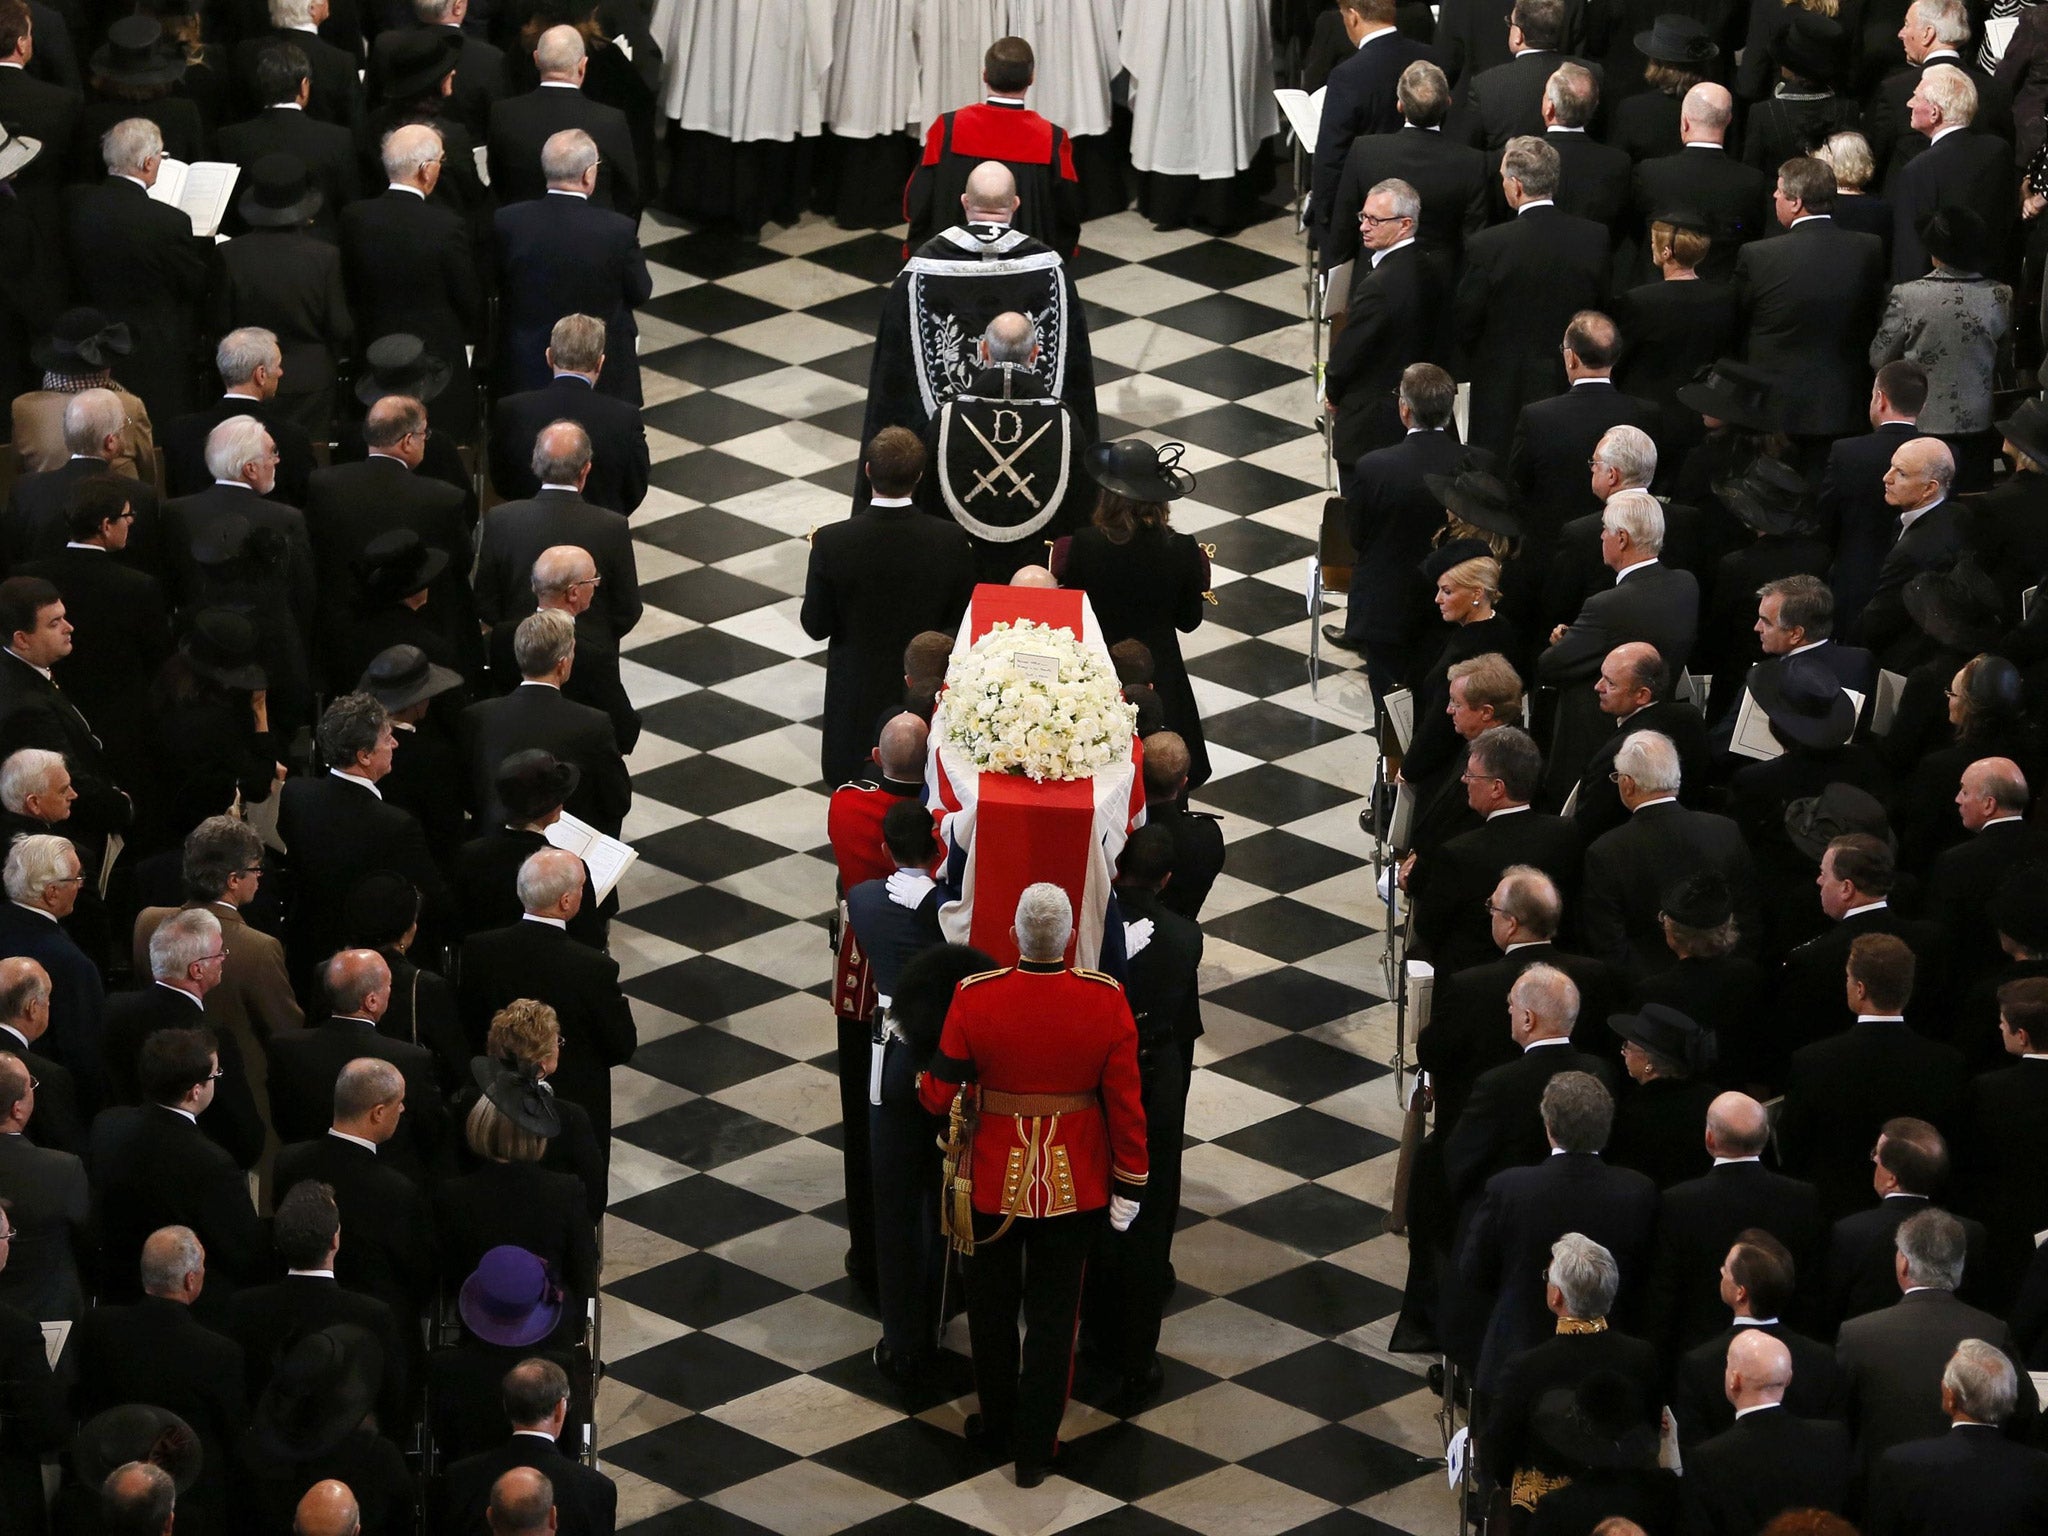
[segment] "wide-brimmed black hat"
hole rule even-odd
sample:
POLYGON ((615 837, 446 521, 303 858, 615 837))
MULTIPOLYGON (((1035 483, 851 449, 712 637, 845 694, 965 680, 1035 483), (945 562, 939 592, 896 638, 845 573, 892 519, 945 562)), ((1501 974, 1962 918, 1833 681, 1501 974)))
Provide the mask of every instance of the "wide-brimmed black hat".
POLYGON ((1804 80, 1821 85, 1831 85, 1840 73, 1843 29, 1833 18, 1795 6, 1785 8, 1783 24, 1771 51, 1778 65, 1804 80))
POLYGON ((70 372, 74 364, 83 363, 93 371, 107 369, 113 356, 127 356, 132 349, 131 331, 125 322, 111 322, 97 308, 79 307, 65 311, 56 318, 49 335, 32 346, 32 357, 37 366, 50 372, 70 372))
POLYGON ((1593 1371, 1575 1387, 1548 1390, 1538 1399, 1531 1421, 1533 1433, 1563 1459, 1580 1468, 1603 1470, 1646 1468, 1657 1455, 1658 1434, 1646 1419, 1641 1394, 1633 1382, 1617 1371, 1593 1371))
POLYGON ((527 823, 564 804, 580 784, 580 768, 572 762, 564 762, 543 749, 527 749, 511 754, 501 761, 494 782, 497 794, 509 817, 527 823))
POLYGON ((1646 58, 1697 70, 1716 57, 1719 51, 1707 27, 1692 16, 1680 14, 1661 14, 1655 17, 1652 28, 1634 35, 1635 48, 1646 58))
POLYGON ((5 182, 37 158, 44 148, 43 142, 39 139, 10 131, 5 124, 0 124, 0 182, 5 182))
POLYGON ((260 1462, 289 1465, 306 1462, 328 1454, 362 1423, 375 1404, 384 1368, 380 1344, 372 1333, 355 1325, 335 1324, 299 1337, 288 1349, 257 1404, 246 1443, 260 1462))
POLYGON ((257 690, 267 687, 267 674, 259 659, 256 631, 248 619, 241 614, 226 608, 211 608, 198 612, 180 643, 180 652, 191 667, 205 677, 227 688, 257 690))
POLYGON ((2029 397, 2020 404, 2011 416, 1994 424, 2002 436, 2036 465, 2048 470, 2048 405, 2036 397, 2029 397))
POLYGON ((163 30, 159 21, 149 15, 133 14, 113 22, 107 29, 106 42, 91 56, 91 73, 104 79, 132 85, 167 84, 181 79, 187 70, 186 60, 180 51, 163 48, 163 30))
POLYGON ((1780 416, 1773 399, 1773 381, 1769 374, 1738 361, 1724 358, 1701 369, 1692 381, 1678 387, 1674 398, 1687 409, 1734 426, 1762 432, 1777 430, 1780 416))
POLYGON ((353 566, 365 598, 372 603, 394 602, 424 590, 448 567, 449 558, 445 551, 425 544, 414 530, 399 527, 378 535, 365 545, 353 566))
POLYGON ((1817 530, 1812 513, 1811 486, 1797 471, 1775 459, 1759 455, 1738 474, 1713 482, 1712 493, 1746 525, 1765 535, 1810 536, 1817 530))
POLYGON ((460 37, 446 31, 405 31, 395 41, 390 53, 382 91, 382 102, 406 101, 434 90, 445 77, 456 68, 463 45, 460 37))
POLYGON ((1669 205, 1654 212, 1648 221, 1652 225, 1666 225, 1676 229, 1688 231, 1712 238, 1715 232, 1713 223, 1696 208, 1689 205, 1669 205))
POLYGON ((421 648, 407 643, 388 647, 371 660, 358 682, 356 691, 369 693, 390 713, 396 713, 459 687, 463 680, 458 672, 432 662, 421 648))
POLYGON ((2048 866, 2038 862, 2028 862, 2015 866, 1998 889, 1989 906, 1989 914, 1995 931, 2005 936, 2024 949, 2037 953, 2048 950, 2048 866))
POLYGON ((1917 222, 1916 227, 1923 245, 1929 254, 1951 269, 1970 273, 1981 272, 1987 259, 1988 231, 1983 217, 1972 208, 1960 205, 1945 205, 1936 209, 1917 222))
POLYGON ((97 1489, 113 1471, 132 1461, 155 1465, 171 1476, 178 1495, 188 1493, 204 1469, 204 1452, 200 1439, 185 1420, 168 1410, 153 1405, 129 1404, 108 1409, 81 1425, 71 1445, 72 1467, 84 1487, 97 1489))
POLYGON ((355 389, 358 400, 367 406, 391 395, 409 396, 427 403, 444 390, 453 374, 450 365, 433 355, 418 336, 407 333, 390 333, 373 341, 363 354, 365 371, 358 376, 355 389))
POLYGON ((1662 1003, 1648 1003, 1633 1013, 1609 1014, 1608 1026, 1615 1035, 1659 1056, 1684 1065, 1689 1073, 1698 1073, 1711 1066, 1717 1054, 1714 1032, 1701 1026, 1693 1018, 1677 1008, 1662 1003))
POLYGON ((1732 897, 1725 879, 1714 871, 1700 871, 1686 877, 1665 890, 1660 899, 1661 914, 1684 927, 1703 930, 1717 929, 1733 917, 1732 897))
POLYGON ((535 1135, 552 1138, 561 1134, 561 1116, 551 1088, 535 1072, 484 1056, 472 1058, 472 1076, 480 1090, 501 1113, 521 1129, 535 1135))
POLYGON ((1850 834, 1866 834, 1896 848, 1884 805, 1863 788, 1840 781, 1828 783, 1819 795, 1790 801, 1786 806, 1783 822, 1788 839, 1803 856, 1818 862, 1834 838, 1850 834))
POLYGON ((1507 486, 1492 474, 1466 466, 1453 475, 1424 475, 1425 487, 1452 515, 1472 527, 1511 538, 1519 537, 1522 530, 1514 511, 1514 498, 1507 486))
POLYGON ((352 947, 380 949, 399 941, 418 919, 422 901, 418 887, 405 874, 384 868, 364 874, 348 891, 343 904, 344 941, 352 947))
POLYGON ((237 202, 237 210, 244 221, 253 226, 274 227, 298 227, 312 218, 323 204, 322 190, 313 185, 307 165, 299 157, 281 152, 259 156, 245 171, 246 184, 237 202))
POLYGON ((1084 452, 1084 469, 1098 486, 1135 501, 1151 503, 1169 502, 1188 495, 1195 487, 1195 477, 1178 466, 1186 446, 1170 442, 1156 448, 1138 438, 1095 443, 1084 452))
POLYGON ((1910 579, 1902 595, 1908 614, 1924 633, 1943 645, 1974 652, 1988 648, 2002 637, 2001 601, 1995 582, 1972 561, 1964 560, 1945 572, 1926 571, 1910 579))
POLYGON ((1760 664, 1752 671, 1749 690, 1768 719, 1774 734, 1783 742, 1825 751, 1844 745, 1853 733, 1857 711, 1832 668, 1808 655, 1790 655, 1760 664))
POLYGON ((1452 568, 1469 560, 1494 557, 1494 550, 1485 541, 1468 537, 1451 538, 1433 549, 1422 562, 1420 568, 1425 578, 1433 584, 1452 568))

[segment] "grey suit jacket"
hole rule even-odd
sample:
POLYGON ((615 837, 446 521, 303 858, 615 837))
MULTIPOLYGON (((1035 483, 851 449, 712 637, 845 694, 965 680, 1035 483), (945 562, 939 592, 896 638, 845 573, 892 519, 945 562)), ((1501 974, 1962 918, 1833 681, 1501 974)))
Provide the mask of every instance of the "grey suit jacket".
MULTIPOLYGON (((1982 1339, 2018 1359, 2005 1323, 1941 1290, 1923 1289, 1906 1293, 1894 1306, 1844 1322, 1837 1341, 1837 1357, 1842 1373, 1847 1417, 1855 1440, 1858 1464, 1867 1468, 1891 1446, 1946 1433, 1950 1420, 1941 1410, 1940 1378, 1957 1344, 1968 1337, 1982 1339)), ((2009 1427, 2030 1425, 2040 1408, 2030 1376, 2018 1372, 2018 1406, 2009 1427)))
POLYGON ((1869 351, 1872 369, 1901 358, 1918 362, 1928 374, 1928 399, 1917 421, 1921 432, 1945 435, 1982 431, 1991 426, 1993 418, 1992 384, 2001 364, 2011 359, 2013 296, 2010 286, 1979 275, 1938 268, 1929 275, 1894 287, 1869 351))
POLYGON ((76 1155, 37 1147, 24 1137, 0 1135, 0 1195, 11 1202, 10 1218, 15 1234, 6 1268, 0 1272, 0 1299, 40 1321, 74 1320, 84 1315, 85 1304, 76 1257, 76 1241, 84 1235, 90 1216, 90 1193, 82 1161, 76 1155))

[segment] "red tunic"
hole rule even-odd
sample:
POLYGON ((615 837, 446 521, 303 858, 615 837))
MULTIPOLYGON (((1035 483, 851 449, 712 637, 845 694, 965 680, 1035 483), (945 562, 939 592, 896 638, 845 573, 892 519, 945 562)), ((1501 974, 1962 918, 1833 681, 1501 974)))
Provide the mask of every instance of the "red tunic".
POLYGON ((1063 129, 1023 106, 987 102, 966 106, 935 118, 926 134, 922 157, 905 189, 905 221, 910 226, 906 258, 934 234, 961 220, 960 198, 973 167, 987 160, 1004 162, 1016 179, 1020 205, 1011 223, 1066 257, 1072 255, 1079 239, 1081 210, 1070 139, 1063 129))
MULTIPOLYGON (((922 786, 890 780, 855 780, 832 792, 828 804, 828 839, 837 865, 840 896, 860 883, 890 876, 897 866, 883 844, 882 827, 887 811, 902 799, 915 796, 922 786)), ((872 1014, 877 998, 867 962, 842 911, 840 920, 833 995, 835 1012, 845 1019, 866 1019, 872 1014)))
POLYGON ((1015 968, 983 973, 960 982, 945 1023, 938 1056, 920 1084, 920 1100, 932 1114, 947 1113, 959 1084, 972 1079, 986 1092, 1022 1095, 1096 1095, 1098 1103, 1086 1111, 1040 1116, 982 1113, 973 1151, 973 1205, 978 1212, 1040 1218, 1098 1209, 1109 1202, 1113 1182, 1126 1198, 1141 1199, 1149 1170, 1133 1016, 1119 984, 1108 975, 1049 962, 1023 961, 1015 968))

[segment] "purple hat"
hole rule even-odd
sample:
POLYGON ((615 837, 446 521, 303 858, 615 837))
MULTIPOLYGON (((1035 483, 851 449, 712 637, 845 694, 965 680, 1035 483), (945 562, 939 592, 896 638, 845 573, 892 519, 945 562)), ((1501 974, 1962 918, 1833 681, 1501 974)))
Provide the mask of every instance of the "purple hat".
POLYGON ((563 1294, 540 1257, 518 1246, 504 1245, 490 1249, 459 1289, 458 1309, 462 1320, 474 1335, 493 1344, 524 1347, 538 1342, 553 1334, 563 1311, 563 1294))

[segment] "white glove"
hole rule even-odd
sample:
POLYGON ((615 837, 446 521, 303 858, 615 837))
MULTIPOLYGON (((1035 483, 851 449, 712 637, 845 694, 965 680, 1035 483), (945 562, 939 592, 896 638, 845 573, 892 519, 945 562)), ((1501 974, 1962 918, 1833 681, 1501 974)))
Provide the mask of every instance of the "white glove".
POLYGON ((1147 947, 1155 930, 1154 919, 1142 918, 1125 924, 1125 952, 1127 958, 1134 957, 1147 947))
POLYGON ((1140 1207, 1139 1202, 1119 1195, 1112 1195, 1109 1206, 1111 1228, 1119 1233, 1126 1232, 1138 1215, 1140 1207))
POLYGON ((935 887, 935 881, 928 875, 916 870, 899 869, 887 878, 886 889, 892 902, 913 910, 918 908, 935 887))

